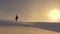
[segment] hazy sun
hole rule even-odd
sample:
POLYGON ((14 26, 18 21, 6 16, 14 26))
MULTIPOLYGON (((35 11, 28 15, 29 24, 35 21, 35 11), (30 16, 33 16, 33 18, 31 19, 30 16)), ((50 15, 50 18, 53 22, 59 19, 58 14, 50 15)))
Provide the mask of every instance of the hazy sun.
POLYGON ((51 19, 49 20, 56 21, 59 19, 60 15, 60 14, 59 10, 55 9, 51 10, 48 14, 48 17, 51 19))

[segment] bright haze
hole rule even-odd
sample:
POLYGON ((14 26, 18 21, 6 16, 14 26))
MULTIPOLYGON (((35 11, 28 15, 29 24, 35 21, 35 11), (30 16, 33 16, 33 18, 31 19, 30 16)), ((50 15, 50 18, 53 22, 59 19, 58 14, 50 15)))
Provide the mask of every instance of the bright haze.
MULTIPOLYGON (((51 10, 55 9, 60 10, 60 0, 0 0, 0 20, 14 20, 16 13, 19 17, 19 21, 32 22, 51 22, 50 17, 53 21, 55 16, 52 17, 51 15, 49 18, 48 14, 51 10)), ((55 21, 57 18, 59 22, 59 19, 56 17, 55 21)), ((52 11, 54 14, 54 15, 56 14, 52 11)), ((59 12, 60 12, 60 11, 59 10, 59 12)), ((50 12, 50 14, 51 14, 51 13, 50 12)))

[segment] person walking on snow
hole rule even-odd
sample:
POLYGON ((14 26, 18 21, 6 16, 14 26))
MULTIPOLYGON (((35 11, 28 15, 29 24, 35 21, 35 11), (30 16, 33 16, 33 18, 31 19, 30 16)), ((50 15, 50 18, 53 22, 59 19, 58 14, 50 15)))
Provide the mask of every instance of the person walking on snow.
POLYGON ((17 21, 19 17, 16 15, 15 20, 17 21))

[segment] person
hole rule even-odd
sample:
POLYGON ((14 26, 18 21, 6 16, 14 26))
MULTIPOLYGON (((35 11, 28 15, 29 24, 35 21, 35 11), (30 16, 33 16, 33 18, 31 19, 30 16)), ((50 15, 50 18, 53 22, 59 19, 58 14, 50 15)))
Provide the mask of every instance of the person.
POLYGON ((15 20, 17 21, 19 17, 16 15, 15 20))

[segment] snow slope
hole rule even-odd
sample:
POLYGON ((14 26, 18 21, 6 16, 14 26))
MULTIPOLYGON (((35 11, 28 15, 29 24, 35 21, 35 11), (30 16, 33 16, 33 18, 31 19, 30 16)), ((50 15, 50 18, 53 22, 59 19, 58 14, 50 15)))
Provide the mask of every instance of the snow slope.
POLYGON ((4 20, 0 20, 0 34, 60 34, 60 26, 59 28, 60 24, 60 23, 49 23, 39 22, 33 23, 29 23, 23 22, 25 23, 13 21, 4 20))

